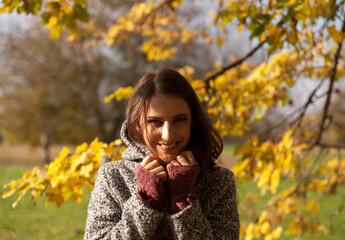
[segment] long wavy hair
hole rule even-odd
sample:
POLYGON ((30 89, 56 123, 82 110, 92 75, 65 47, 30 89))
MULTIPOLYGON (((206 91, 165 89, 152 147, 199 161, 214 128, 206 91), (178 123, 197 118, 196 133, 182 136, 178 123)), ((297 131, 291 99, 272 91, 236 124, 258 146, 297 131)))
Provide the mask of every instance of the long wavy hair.
POLYGON ((215 170, 215 162, 223 150, 223 142, 218 132, 214 127, 211 119, 208 113, 202 106, 195 92, 189 83, 181 74, 174 70, 170 69, 162 69, 153 73, 149 73, 143 76, 138 82, 135 88, 134 92, 129 101, 126 110, 127 125, 129 136, 134 142, 145 144, 140 125, 140 120, 144 117, 144 124, 146 124, 146 119, 150 99, 155 95, 161 94, 181 97, 189 106, 191 113, 192 123, 190 139, 185 149, 191 150, 193 153, 197 162, 208 170, 215 170))

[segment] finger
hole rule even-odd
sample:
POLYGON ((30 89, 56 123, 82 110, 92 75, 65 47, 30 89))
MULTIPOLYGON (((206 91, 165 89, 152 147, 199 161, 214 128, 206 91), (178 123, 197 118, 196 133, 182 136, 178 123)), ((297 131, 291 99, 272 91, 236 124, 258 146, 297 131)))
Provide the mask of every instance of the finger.
POLYGON ((178 161, 174 160, 172 160, 171 163, 172 165, 179 166, 181 165, 178 161))
POLYGON ((158 174, 165 171, 164 168, 165 167, 159 166, 154 168, 153 168, 149 171, 154 173, 157 174, 158 174))
POLYGON ((189 163, 187 159, 184 155, 180 154, 176 157, 177 162, 181 165, 189 165, 189 163))
POLYGON ((147 156, 143 159, 141 163, 140 163, 142 167, 145 167, 147 164, 156 159, 154 155, 151 155, 147 156))
POLYGON ((164 171, 157 174, 161 175, 163 178, 165 182, 167 178, 167 173, 164 171))
POLYGON ((190 165, 194 164, 196 163, 196 159, 195 161, 194 155, 192 151, 184 151, 180 153, 181 155, 185 156, 185 157, 190 165))
POLYGON ((161 175, 161 177, 162 175, 164 179, 166 179, 167 175, 163 166, 159 166, 155 168, 150 170, 150 172, 161 175))
POLYGON ((149 170, 151 170, 160 166, 161 166, 161 165, 158 160, 154 160, 150 162, 145 166, 144 165, 144 169, 149 170))
POLYGON ((181 164, 175 160, 172 160, 167 166, 167 167, 172 166, 180 166, 181 164))

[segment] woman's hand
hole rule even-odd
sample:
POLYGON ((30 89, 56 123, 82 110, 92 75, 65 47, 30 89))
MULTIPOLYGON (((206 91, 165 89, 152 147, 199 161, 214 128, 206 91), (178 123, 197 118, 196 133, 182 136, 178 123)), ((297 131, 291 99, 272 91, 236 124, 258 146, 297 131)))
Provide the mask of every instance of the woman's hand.
POLYGON ((199 171, 199 164, 195 160, 193 153, 190 151, 184 151, 179 154, 176 158, 177 159, 170 162, 167 167, 168 178, 169 210, 170 214, 174 214, 182 210, 190 204, 195 203, 198 198, 194 193, 194 187, 199 171))
POLYGON ((176 158, 176 160, 172 160, 168 165, 169 166, 173 165, 175 166, 179 166, 192 165, 196 163, 196 161, 192 152, 193 151, 182 151, 176 158))
POLYGON ((148 155, 150 156, 146 156, 140 164, 144 169, 150 172, 161 175, 163 178, 165 182, 167 178, 167 174, 164 168, 160 163, 157 158, 153 155, 148 155))
POLYGON ((145 204, 157 210, 160 210, 164 202, 165 198, 164 182, 167 180, 167 174, 163 166, 161 165, 156 157, 151 155, 144 158, 142 162, 136 167, 135 171, 135 175, 137 179, 139 186, 136 194, 139 200, 145 204))

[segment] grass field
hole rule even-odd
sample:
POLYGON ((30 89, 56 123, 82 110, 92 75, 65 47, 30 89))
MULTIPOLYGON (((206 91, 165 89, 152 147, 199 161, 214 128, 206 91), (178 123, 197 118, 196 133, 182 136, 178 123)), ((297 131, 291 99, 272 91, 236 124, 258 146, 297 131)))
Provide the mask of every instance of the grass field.
MULTIPOLYGON (((43 198, 38 197, 34 206, 30 201, 30 197, 26 196, 18 205, 14 210, 11 205, 15 200, 17 196, 13 196, 8 199, 0 199, 0 240, 19 239, 24 240, 28 239, 47 240, 62 239, 60 240, 77 239, 82 239, 83 237, 87 212, 87 206, 91 191, 85 187, 85 192, 81 203, 77 204, 72 202, 68 202, 62 205, 60 209, 52 204, 46 205, 43 198)), ((320 213, 310 216, 313 218, 319 218, 322 222, 329 230, 328 234, 316 236, 308 234, 301 237, 287 237, 283 235, 281 239, 326 240, 337 240, 345 239, 345 211, 344 207, 345 193, 345 188, 343 185, 339 190, 337 195, 323 197, 323 201, 320 207, 320 213)), ((32 169, 33 165, 26 161, 26 165, 20 164, 16 164, 11 160, 12 164, 2 162, 0 157, 0 187, 12 180, 20 178, 23 173, 32 169)), ((243 197, 247 192, 255 192, 255 184, 250 182, 236 186, 238 187, 239 205, 243 197)), ((230 166, 234 164, 235 159, 228 155, 224 155, 221 162, 225 166, 230 166)), ((321 198, 317 196, 311 196, 311 198, 321 198)), ((232 152, 231 147, 226 150, 232 152)), ((286 181, 281 184, 288 184, 286 181)), ((243 215, 241 219, 243 222, 243 215)))
MULTIPOLYGON (((309 219, 318 220, 327 228, 328 232, 327 234, 323 234, 317 235, 308 233, 302 236, 286 236, 284 231, 280 239, 289 240, 341 240, 345 239, 345 210, 344 206, 345 202, 345 186, 339 187, 336 195, 331 195, 318 196, 314 194, 311 194, 304 200, 308 202, 312 199, 316 199, 321 201, 320 210, 319 214, 308 214, 309 219)), ((240 209, 243 202, 241 201, 247 192, 254 193, 259 193, 255 186, 254 182, 247 182, 242 184, 238 184, 237 188, 239 200, 239 205, 240 209)), ((285 188, 291 185, 287 180, 282 180, 279 189, 285 188)), ((258 203, 259 207, 265 205, 265 199, 268 199, 268 197, 264 197, 262 202, 258 203)), ((288 228, 287 224, 283 225, 284 229, 288 228)), ((242 221, 244 220, 244 216, 240 216, 242 221)))
MULTIPOLYGON (((38 197, 34 206, 30 201, 30 197, 26 196, 18 205, 14 210, 11 205, 15 200, 17 196, 13 196, 7 199, 1 199, 0 210, 0 240, 19 239, 23 240, 28 239, 47 240, 62 239, 60 240, 77 239, 83 239, 87 210, 88 199, 90 195, 90 191, 87 187, 81 203, 77 204, 72 202, 67 202, 59 208, 52 204, 46 205, 42 198, 38 197)), ((2 186, 10 181, 21 177, 22 173, 31 169, 30 167, 26 167, 15 165, 0 165, 0 186, 2 186)))

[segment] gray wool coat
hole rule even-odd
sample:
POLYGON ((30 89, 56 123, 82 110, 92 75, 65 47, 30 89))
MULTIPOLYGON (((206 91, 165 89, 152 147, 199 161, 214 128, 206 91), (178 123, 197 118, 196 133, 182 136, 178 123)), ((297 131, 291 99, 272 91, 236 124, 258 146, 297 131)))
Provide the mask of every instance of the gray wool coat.
POLYGON ((135 175, 135 169, 144 157, 151 154, 145 146, 132 142, 128 136, 125 121, 121 131, 121 138, 128 147, 122 154, 123 160, 107 163, 101 166, 98 172, 96 183, 90 199, 84 240, 93 239, 203 239, 239 239, 240 224, 237 206, 236 190, 233 173, 229 169, 222 168, 212 173, 207 172, 201 169, 195 185, 195 193, 200 199, 195 203, 191 204, 181 211, 172 215, 168 214, 166 201, 160 211, 155 210, 142 203, 136 196, 138 185, 135 175))

